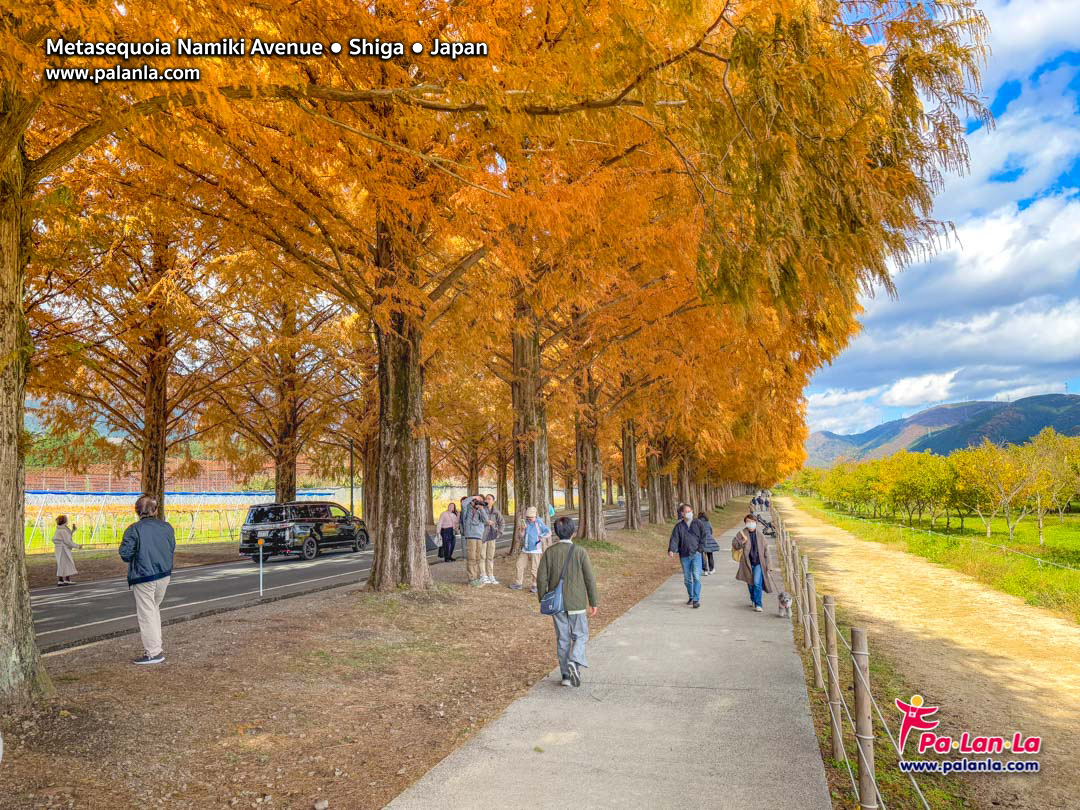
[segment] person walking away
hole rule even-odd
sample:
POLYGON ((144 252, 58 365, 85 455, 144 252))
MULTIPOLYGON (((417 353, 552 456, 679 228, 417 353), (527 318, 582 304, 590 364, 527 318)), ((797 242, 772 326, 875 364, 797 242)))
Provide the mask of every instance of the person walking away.
POLYGON ((514 590, 522 590, 526 564, 530 565, 533 584, 530 590, 535 594, 538 590, 536 585, 538 568, 542 556, 547 547, 547 541, 551 535, 551 531, 538 517, 538 511, 535 506, 531 506, 526 509, 525 521, 519 530, 519 536, 521 548, 518 555, 517 561, 515 582, 508 587, 514 590))
POLYGON ((454 562, 453 554, 457 529, 460 521, 455 502, 450 502, 438 519, 437 526, 442 542, 439 552, 439 558, 446 562, 454 562))
POLYGON ((71 577, 78 573, 73 559, 72 550, 83 547, 73 541, 74 525, 68 526, 66 515, 61 515, 56 518, 57 528, 52 539, 57 565, 57 587, 72 585, 71 577))
POLYGON ((771 575, 771 547, 767 536, 757 531, 758 525, 754 515, 748 513, 744 519, 744 526, 734 537, 732 541, 733 556, 738 556, 739 567, 735 578, 747 584, 751 601, 756 612, 762 612, 762 593, 773 593, 774 587, 771 575))
POLYGON ((687 605, 692 605, 695 609, 700 607, 701 574, 702 552, 705 547, 705 531, 699 522, 694 520, 693 508, 688 504, 681 504, 679 510, 680 519, 673 528, 669 542, 669 557, 679 556, 688 595, 687 605))
POLYGON ((562 685, 578 687, 581 683, 581 668, 587 668, 586 649, 589 633, 588 618, 596 615, 599 604, 596 582, 587 551, 572 542, 577 527, 571 518, 564 516, 554 522, 554 532, 558 539, 543 554, 536 577, 538 598, 542 603, 544 595, 555 589, 562 577, 564 611, 552 615, 562 685))
POLYGON ((496 544, 502 533, 504 525, 504 517, 496 506, 496 500, 493 495, 487 494, 486 499, 487 518, 482 547, 482 563, 481 576, 485 584, 495 585, 499 584, 494 575, 494 564, 496 544))
POLYGON ((714 554, 721 550, 713 534, 711 525, 706 512, 700 512, 698 516, 698 520, 701 524, 705 532, 705 546, 702 555, 702 576, 708 576, 715 572, 715 563, 714 554))
POLYGON ((468 584, 472 586, 480 586, 485 584, 482 574, 481 549, 483 539, 487 526, 488 514, 484 500, 477 494, 469 499, 463 507, 463 513, 460 518, 463 537, 466 545, 466 556, 468 584))
POLYGON ((139 520, 125 530, 118 554, 128 565, 128 584, 134 594, 137 618, 145 654, 132 662, 139 665, 164 664, 165 658, 162 643, 160 608, 171 578, 175 548, 175 536, 173 526, 157 518, 158 506, 156 499, 144 494, 137 499, 135 507, 139 520))

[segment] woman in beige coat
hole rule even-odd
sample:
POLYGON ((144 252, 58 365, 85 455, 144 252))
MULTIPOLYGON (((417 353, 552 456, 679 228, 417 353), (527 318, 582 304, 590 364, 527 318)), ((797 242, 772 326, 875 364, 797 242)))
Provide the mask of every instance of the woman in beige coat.
POLYGON ((71 577, 78 573, 73 560, 72 550, 81 546, 73 541, 72 536, 75 526, 67 526, 67 515, 61 515, 56 518, 57 527, 52 541, 54 545, 57 564, 57 571, 58 587, 72 584, 71 577))
POLYGON ((737 556, 739 560, 739 567, 735 578, 747 584, 751 601, 755 611, 762 612, 762 593, 773 593, 774 587, 771 577, 772 553, 768 538, 759 530, 755 515, 747 514, 744 519, 744 527, 734 537, 732 541, 733 556, 737 556))

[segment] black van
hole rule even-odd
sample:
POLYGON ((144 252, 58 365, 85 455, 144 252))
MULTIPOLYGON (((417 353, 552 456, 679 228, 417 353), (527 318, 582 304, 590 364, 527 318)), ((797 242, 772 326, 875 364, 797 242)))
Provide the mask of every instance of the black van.
POLYGON ((241 529, 240 555, 250 556, 253 561, 258 562, 260 553, 259 538, 263 540, 261 551, 264 560, 276 554, 296 555, 306 560, 314 559, 324 548, 349 547, 354 551, 362 551, 368 544, 369 538, 364 522, 337 503, 324 501, 296 501, 287 503, 271 503, 252 506, 241 529))

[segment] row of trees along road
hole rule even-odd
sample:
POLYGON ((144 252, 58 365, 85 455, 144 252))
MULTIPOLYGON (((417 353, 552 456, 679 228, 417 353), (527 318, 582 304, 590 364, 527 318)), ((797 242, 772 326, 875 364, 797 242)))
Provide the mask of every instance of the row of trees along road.
POLYGON ((928 515, 931 528, 942 518, 948 527, 955 512, 962 532, 965 519, 978 516, 990 538, 992 521, 999 516, 1005 521, 1011 542, 1018 524, 1029 514, 1037 520, 1040 546, 1044 544, 1043 528, 1046 515, 1056 513, 1061 521, 1072 502, 1080 493, 1080 437, 1065 437, 1048 427, 1025 444, 998 446, 985 438, 981 444, 956 451, 948 456, 903 451, 883 459, 858 462, 843 462, 827 471, 806 468, 792 477, 792 485, 797 491, 818 493, 827 503, 872 517, 905 514, 909 524, 928 515))
MULTIPOLYGON (((198 441, 240 458, 274 459, 281 497, 292 493, 298 453, 337 458, 347 437, 363 449, 365 514, 375 539, 373 589, 429 586, 422 536, 433 462, 474 465, 467 441, 476 431, 498 437, 518 504, 545 503, 554 464, 565 474, 572 445, 585 534, 603 536, 600 487, 614 472, 634 500, 643 483, 653 519, 666 519, 676 494, 709 505, 729 480, 768 485, 802 462, 803 384, 854 334, 859 292, 889 284, 889 269, 929 246, 943 229, 929 214, 942 172, 965 167, 964 121, 986 114, 976 93, 987 25, 971 0, 923 3, 756 0, 688 3, 481 3, 298 4, 269 0, 235 13, 225 4, 173 4, 165 19, 151 6, 92 4, 72 11, 30 1, 2 11, 0 62, 0 700, 21 701, 49 687, 35 647, 22 554, 23 410, 28 394, 75 451, 104 422, 142 468, 144 488, 161 497, 165 459, 198 441), (44 39, 72 31, 92 41, 238 37, 330 42, 346 30, 392 42, 445 38, 489 41, 489 59, 202 59, 198 83, 45 83, 44 39)), ((174 57, 149 59, 157 69, 180 64, 174 57)))

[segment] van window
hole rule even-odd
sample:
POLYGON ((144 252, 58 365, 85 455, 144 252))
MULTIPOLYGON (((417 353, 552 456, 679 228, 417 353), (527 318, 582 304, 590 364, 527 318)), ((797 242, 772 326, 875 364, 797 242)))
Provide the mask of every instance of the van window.
POLYGON ((285 507, 280 505, 265 505, 252 507, 249 512, 245 523, 251 524, 276 523, 285 521, 285 507))

